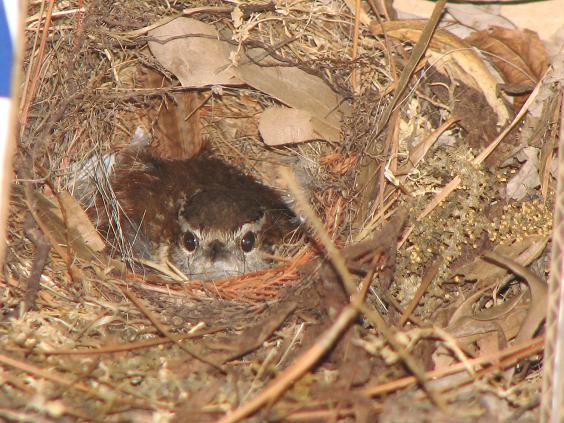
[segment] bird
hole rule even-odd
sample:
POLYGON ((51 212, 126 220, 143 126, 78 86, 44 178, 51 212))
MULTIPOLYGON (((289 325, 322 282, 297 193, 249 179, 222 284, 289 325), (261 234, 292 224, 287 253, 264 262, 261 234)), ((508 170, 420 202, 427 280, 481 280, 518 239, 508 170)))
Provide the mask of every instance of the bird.
POLYGON ((282 198, 279 192, 262 184, 255 178, 243 173, 231 164, 205 153, 189 159, 175 160, 157 157, 145 151, 134 150, 119 154, 108 178, 109 185, 99 193, 95 202, 95 220, 112 253, 134 258, 168 265, 181 272, 189 279, 209 280, 239 275, 268 267, 272 264, 268 257, 280 245, 288 241, 299 226, 299 220, 282 198))

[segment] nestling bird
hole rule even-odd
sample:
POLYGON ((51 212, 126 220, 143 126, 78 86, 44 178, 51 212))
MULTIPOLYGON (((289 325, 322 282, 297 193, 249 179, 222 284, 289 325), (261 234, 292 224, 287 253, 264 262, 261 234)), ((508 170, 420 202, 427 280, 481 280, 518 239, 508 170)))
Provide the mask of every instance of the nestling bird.
POLYGON ((105 196, 97 202, 99 228, 113 249, 131 256, 163 264, 168 262, 192 279, 213 279, 255 271, 268 266, 269 262, 264 253, 272 252, 273 247, 282 243, 297 226, 297 219, 275 190, 261 184, 223 161, 205 155, 185 160, 164 160, 142 152, 131 152, 121 155, 110 176, 111 196, 105 196), (108 212, 109 202, 120 205, 108 212))

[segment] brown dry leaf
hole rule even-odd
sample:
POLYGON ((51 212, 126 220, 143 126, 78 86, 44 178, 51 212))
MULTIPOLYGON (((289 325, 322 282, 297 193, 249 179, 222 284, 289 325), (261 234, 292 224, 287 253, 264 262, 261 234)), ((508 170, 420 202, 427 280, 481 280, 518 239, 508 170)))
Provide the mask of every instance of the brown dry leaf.
MULTIPOLYGON (((66 191, 61 191, 59 194, 59 199, 65 210, 66 216, 66 221, 69 227, 69 230, 76 230, 76 232, 80 234, 85 245, 96 252, 102 251, 105 247, 105 244, 83 209, 76 199, 66 191)), ((59 209, 55 211, 60 215, 59 209)))
POLYGON ((540 166, 539 161, 540 149, 530 146, 525 148, 516 155, 517 160, 524 162, 518 173, 511 178, 507 183, 506 192, 508 198, 520 201, 524 199, 526 195, 530 194, 533 190, 538 188, 541 184, 539 169, 540 166))
POLYGON ((468 343, 476 341, 481 338, 484 334, 495 332, 505 341, 511 339, 517 335, 520 327, 525 318, 526 310, 521 305, 523 299, 523 295, 518 295, 500 304, 491 307, 476 313, 471 311, 483 293, 481 290, 477 295, 473 295, 465 301, 460 306, 451 319, 446 329, 449 334, 468 343))
MULTIPOLYGON (((509 119, 509 110, 497 94, 497 82, 478 54, 468 47, 468 44, 453 34, 443 29, 438 29, 431 40, 427 53, 429 60, 438 71, 453 79, 458 79, 466 85, 475 89, 485 97, 488 104, 496 114, 498 125, 504 125, 509 119)), ((426 23, 410 20, 384 22, 382 26, 374 21, 369 28, 376 37, 386 31, 387 36, 393 37, 405 41, 417 42, 426 23)))
MULTIPOLYGON (((89 244, 87 245, 82 234, 76 226, 71 225, 70 221, 74 212, 72 207, 65 210, 66 214, 66 224, 58 205, 41 193, 35 191, 31 193, 33 199, 35 215, 34 217, 43 232, 55 250, 61 257, 66 258, 68 254, 68 247, 69 245, 77 256, 85 260, 91 260, 95 257, 95 253, 89 244)), ((76 202, 69 193, 70 203, 76 202)), ((93 228, 90 222, 86 223, 82 223, 93 228)), ((62 194, 60 197, 62 203, 64 203, 62 194)), ((95 240, 94 245, 100 242, 95 240)), ((81 207, 76 203, 79 208, 81 207)))
MULTIPOLYGON (((452 336, 457 339, 458 343, 468 351, 482 355, 499 348, 505 347, 508 340, 515 338, 518 334, 527 316, 527 304, 523 304, 524 294, 517 295, 507 301, 476 313, 472 312, 475 304, 484 293, 484 288, 468 298, 458 307, 445 330, 452 336)), ((446 367, 457 361, 450 353, 445 353, 444 348, 439 348, 432 356, 436 368, 446 367)))
POLYGON ((148 42, 151 52, 160 63, 164 67, 175 75, 184 87, 199 88, 212 85, 240 85, 241 81, 235 76, 229 67, 231 50, 229 44, 218 40, 218 34, 215 28, 210 25, 191 18, 180 17, 166 24, 149 31, 148 35, 158 40, 148 42))
MULTIPOLYGON (((548 241, 547 237, 543 235, 535 235, 509 245, 504 245, 496 247, 494 251, 501 255, 512 258, 516 261, 524 266, 528 265, 540 255, 545 248, 548 241)), ((486 285, 488 281, 493 280, 508 272, 506 270, 494 264, 479 257, 478 256, 475 260, 456 269, 451 273, 454 275, 462 275, 468 280, 476 280, 482 283, 482 285, 486 285)))
MULTIPOLYGON (((464 28, 467 28, 466 35, 473 31, 486 30, 486 29, 494 26, 503 27, 513 27, 510 21, 506 18, 500 15, 499 9, 484 7, 474 4, 449 3, 448 8, 448 14, 452 16, 456 22, 464 28)), ((463 30, 457 27, 457 35, 462 36, 463 30)))
MULTIPOLYGON (((123 263, 105 256, 101 250, 105 248, 105 244, 75 198, 69 193, 65 191, 59 192, 59 201, 54 200, 37 191, 31 191, 32 202, 29 206, 33 207, 37 223, 58 255, 66 259, 70 251, 78 258, 85 261, 93 261, 114 269, 117 274, 123 274, 126 269, 123 263), (65 207, 66 218, 64 220, 59 206, 59 202, 65 207)), ((79 274, 79 270, 72 264, 73 272, 79 274)))
POLYGON ((495 333, 489 333, 491 334, 486 334, 482 337, 476 341, 478 347, 480 351, 481 355, 490 355, 498 352, 501 348, 505 346, 500 344, 500 337, 495 333))
MULTIPOLYGON (((513 87, 528 87, 532 89, 538 82, 548 67, 549 61, 547 52, 537 33, 526 29, 522 30, 493 27, 486 31, 475 32, 464 40, 470 44, 488 53, 488 58, 499 71, 507 84, 513 87)), ((527 99, 528 95, 515 96, 514 105, 518 110, 527 99)))
POLYGON ((525 280, 529 287, 531 297, 530 306, 525 320, 520 328, 515 341, 521 341, 532 338, 546 315, 546 310, 548 299, 548 291, 547 284, 534 273, 515 261, 494 252, 486 252, 485 256, 508 269, 525 280))
POLYGON ((247 84, 267 94, 288 106, 301 110, 306 111, 318 119, 320 123, 313 125, 317 131, 324 127, 323 134, 328 130, 331 135, 331 139, 335 138, 333 133, 340 133, 342 118, 350 112, 350 108, 341 96, 336 93, 321 79, 307 73, 296 67, 276 66, 276 62, 269 60, 262 61, 259 59, 266 54, 260 49, 255 49, 247 53, 254 61, 239 65, 235 69, 237 76, 247 84), (263 63, 269 66, 260 66, 253 62, 263 63))
MULTIPOLYGON (((273 61, 263 49, 252 49, 247 54, 252 60, 246 58, 235 68, 228 67, 231 63, 230 58, 233 52, 230 45, 226 42, 219 41, 217 32, 213 26, 188 18, 178 18, 149 32, 149 35, 165 42, 150 41, 149 46, 152 53, 161 64, 178 78, 184 87, 202 87, 212 85, 238 85, 245 83, 267 94, 288 106, 307 112, 313 116, 312 127, 318 138, 334 140, 339 139, 342 117, 351 110, 344 102, 342 97, 337 94, 322 80, 295 67, 276 66, 277 62, 273 61), (269 66, 261 66, 255 63, 263 63, 269 66)), ((282 144, 286 142, 278 142, 274 145, 282 144)))
POLYGON ((263 112, 259 124, 259 130, 264 142, 268 145, 275 146, 287 144, 291 144, 320 139, 330 141, 339 141, 340 132, 304 110, 279 107, 270 107, 263 112))
MULTIPOLYGON (((543 311, 546 303, 546 287, 517 262, 528 264, 537 258, 545 248, 548 238, 544 236, 534 236, 508 246, 497 246, 496 253, 487 253, 503 264, 505 268, 501 268, 499 264, 479 258, 457 270, 455 274, 464 274, 467 279, 476 280, 483 287, 458 304, 449 321, 446 331, 470 348, 474 345, 490 347, 496 343, 503 347, 506 341, 514 338, 519 341, 530 338, 544 317, 543 311), (479 299, 488 291, 505 280, 507 272, 506 268, 510 268, 514 272, 526 280, 529 286, 529 292, 523 292, 501 303, 475 313, 475 306, 479 299), (514 257, 510 261, 504 257, 514 257), (497 341, 493 340, 494 335, 497 341)), ((444 365, 449 363, 452 358, 437 354, 434 358, 436 364, 444 365)))

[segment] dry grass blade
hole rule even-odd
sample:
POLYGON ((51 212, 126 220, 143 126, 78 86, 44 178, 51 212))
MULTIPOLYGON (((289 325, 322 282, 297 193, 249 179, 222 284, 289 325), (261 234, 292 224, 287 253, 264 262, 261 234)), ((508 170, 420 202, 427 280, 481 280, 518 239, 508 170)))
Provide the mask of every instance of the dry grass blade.
POLYGON ((27 78, 22 96, 22 103, 20 115, 20 122, 22 130, 25 128, 30 108, 33 101, 40 82, 40 77, 49 31, 53 9, 55 4, 55 0, 49 0, 49 3, 46 14, 39 48, 39 53, 35 63, 35 67, 28 73, 27 78))
MULTIPOLYGON (((445 376, 467 371, 468 364, 476 368, 480 366, 491 365, 475 374, 478 377, 486 372, 491 372, 508 367, 524 358, 529 357, 541 351, 543 347, 544 337, 541 336, 525 342, 509 347, 494 354, 488 354, 474 359, 470 359, 465 362, 458 363, 448 367, 427 372, 426 377, 433 380, 445 376)), ((370 387, 363 388, 359 391, 363 394, 370 396, 379 395, 395 391, 417 383, 417 378, 410 376, 387 383, 370 387)), ((466 381, 460 383, 466 383, 466 381)))
MULTIPOLYGON (((398 106, 404 98, 404 94, 414 73, 426 50, 440 19, 446 0, 439 0, 435 5, 433 12, 413 50, 408 62, 402 72, 400 78, 394 91, 393 97, 379 117, 378 123, 375 129, 375 134, 379 135, 389 123, 394 113, 396 125, 399 124, 398 115, 399 111, 398 106)), ((365 188, 362 194, 363 198, 361 202, 361 211, 359 214, 359 219, 365 219, 367 213, 368 205, 373 199, 373 191, 365 188)), ((360 176, 360 181, 369 181, 371 172, 374 172, 373 166, 365 166, 360 176)), ((383 207, 384 174, 383 170, 380 174, 380 191, 378 204, 383 207)), ((377 143, 372 143, 368 148, 367 158, 376 153, 378 147, 377 143)), ((396 160, 392 150, 388 149, 393 160, 396 160)), ((394 137, 394 130, 390 130, 390 137, 394 137)), ((397 137, 393 145, 397 148, 397 137)))
POLYGON ((34 244, 36 248, 36 252, 29 277, 26 282, 26 294, 24 300, 24 306, 26 310, 29 310, 35 308, 35 302, 40 283, 41 275, 47 262, 50 249, 50 246, 47 240, 43 234, 35 224, 31 215, 27 215, 26 219, 24 229, 28 237, 34 244))
POLYGON ((186 339, 190 339, 202 337, 206 335, 224 331, 227 327, 219 327, 211 329, 199 331, 196 333, 191 333, 179 336, 173 336, 172 339, 166 337, 147 340, 116 345, 111 345, 104 347, 84 350, 70 349, 63 349, 42 351, 43 354, 48 355, 90 355, 111 354, 119 352, 123 352, 132 351, 136 349, 142 349, 165 344, 178 342, 186 339))
POLYGON ((68 240, 68 231, 62 220, 58 215, 51 219, 47 218, 53 214, 48 214, 50 210, 46 210, 41 203, 43 197, 32 191, 31 185, 27 182, 24 186, 24 191, 26 199, 26 204, 30 213, 42 232, 49 241, 50 245, 64 261, 67 265, 67 270, 71 279, 77 275, 81 275, 81 271, 71 262, 73 261, 71 247, 68 242, 64 242, 66 237, 68 240))
POLYGON ((400 77, 399 83, 394 93, 394 97, 385 110, 380 119, 378 126, 378 132, 382 131, 387 123, 392 113, 400 102, 411 78, 418 64, 425 53, 435 30, 442 15, 443 10, 446 4, 446 0, 438 0, 435 5, 433 11, 422 32, 420 37, 415 46, 409 60, 400 77))
POLYGON ((427 269, 425 273, 414 297, 407 307, 405 309, 400 319, 400 326, 403 326, 408 321, 410 316, 416 308, 419 301, 422 297, 437 274, 442 260, 438 259, 427 269))
MULTIPOLYGON (((359 31, 361 16, 361 0, 355 0, 355 4, 354 11, 355 16, 353 34, 352 59, 356 61, 358 54, 359 31)), ((360 76, 356 67, 352 71, 351 76, 352 90, 355 95, 358 95, 360 92, 360 76)))

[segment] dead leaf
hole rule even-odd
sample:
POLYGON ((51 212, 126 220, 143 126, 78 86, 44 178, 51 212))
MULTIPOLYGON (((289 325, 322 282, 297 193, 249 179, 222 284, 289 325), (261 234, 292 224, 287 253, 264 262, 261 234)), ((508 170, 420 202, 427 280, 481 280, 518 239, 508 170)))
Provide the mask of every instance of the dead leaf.
MULTIPOLYGON (((497 125, 504 125, 509 119, 509 111, 503 101, 497 94, 497 82, 482 60, 474 50, 468 48, 468 44, 453 34, 443 29, 438 29, 431 40, 427 55, 434 68, 451 79, 461 81, 466 85, 475 89, 484 95, 489 105, 497 116, 497 125)), ((381 25, 374 22, 369 26, 374 35, 380 35, 385 31, 388 36, 406 41, 417 42, 426 22, 407 20, 386 22, 381 25)))
MULTIPOLYGON (((446 331, 465 345, 468 350, 475 345, 490 347, 496 343, 502 348, 507 341, 514 338, 518 341, 532 337, 535 331, 544 317, 544 311, 546 303, 546 287, 520 263, 529 264, 539 256, 545 248, 548 237, 534 236, 508 246, 498 246, 495 253, 487 253, 486 257, 491 256, 496 262, 480 258, 456 271, 456 274, 461 274, 461 269, 467 269, 462 273, 469 279, 476 279, 482 287, 467 298, 458 303, 449 320, 446 331), (476 303, 491 289, 504 283, 507 279, 507 268, 525 279, 530 287, 529 292, 525 291, 503 302, 475 312, 476 303), (495 336, 497 342, 491 338, 486 341, 482 338, 495 336), (504 264, 502 269, 497 263, 504 264), (514 257, 509 261, 507 257, 514 257)), ((436 363, 448 363, 451 357, 444 357, 440 354, 433 357, 436 363)), ((494 291, 492 298, 496 296, 494 291)))
MULTIPOLYGON (((493 252, 488 252, 483 255, 491 262, 510 270, 527 282, 529 289, 501 303, 477 312, 474 311, 476 303, 485 293, 491 289, 492 285, 480 289, 458 305, 449 322, 446 331, 463 343, 465 348, 469 351, 475 344, 479 347, 481 353, 488 353, 482 348, 491 349, 497 349, 505 346, 507 341, 514 338, 517 343, 533 337, 545 317, 548 291, 545 282, 525 267, 513 260, 493 252)), ((436 360, 444 365, 450 358, 437 355, 436 360)), ((491 297, 496 297, 495 290, 491 297)))
POLYGON ((531 295, 530 307, 526 317, 516 337, 517 342, 532 338, 534 334, 546 316, 546 310, 548 299, 548 291, 547 284, 535 274, 517 262, 493 252, 487 252, 484 256, 509 269, 513 272, 527 281, 531 295))
MULTIPOLYGON (((238 77, 249 85, 267 94, 288 106, 305 111, 323 122, 323 126, 315 125, 316 131, 326 127, 331 134, 340 133, 342 118, 350 112, 350 108, 343 98, 332 90, 324 81, 317 77, 309 74, 296 67, 276 66, 277 62, 260 58, 265 56, 265 52, 260 49, 254 49, 247 54, 254 59, 236 67, 235 71, 238 77), (261 66, 255 62, 263 64, 269 66, 261 66)), ((332 134, 331 139, 336 138, 332 134)), ((326 129, 322 129, 324 134, 326 129)))
MULTIPOLYGON (((48 198, 38 191, 30 191, 32 203, 27 206, 33 210, 33 216, 41 230, 59 256, 66 259, 71 251, 78 258, 85 261, 93 261, 114 269, 117 274, 123 274, 126 269, 123 263, 105 256, 103 252, 93 249, 106 246, 97 233, 93 235, 92 230, 96 231, 88 219, 84 221, 85 213, 75 198, 65 191, 59 192, 59 200, 65 209, 66 215, 66 223, 59 208, 59 202, 48 198), (79 216, 71 216, 75 213, 79 216)), ((14 184, 14 190, 18 195, 22 195, 23 187, 14 184)), ((73 272, 77 274, 81 271, 72 263, 73 272)))
MULTIPOLYGON (((493 349, 498 349, 507 345, 507 341, 516 337, 526 318, 528 305, 523 300, 528 295, 518 295, 500 304, 475 312, 476 303, 491 287, 477 291, 458 305, 445 329, 447 333, 455 338, 460 347, 468 353, 476 355, 488 354, 493 349)), ((437 369, 451 365, 458 360, 442 345, 433 353, 432 359, 437 369)))
POLYGON ((319 139, 330 141, 339 141, 340 132, 312 115, 307 111, 303 110, 279 107, 270 107, 263 112, 259 124, 259 131, 265 143, 272 146, 297 143, 319 139))
MULTIPOLYGON (((548 241, 548 237, 543 235, 535 235, 509 245, 501 245, 495 248, 495 252, 506 257, 511 258, 524 266, 529 265, 533 260, 537 259, 545 248, 548 241)), ((491 282, 498 283, 494 281, 507 273, 507 271, 492 263, 478 257, 470 263, 464 265, 452 271, 452 275, 462 275, 468 280, 478 280, 482 286, 488 286, 491 282)))
MULTIPOLYGON (((470 44, 488 53, 488 58, 502 75, 506 83, 512 86, 528 86, 532 89, 538 82, 548 67, 549 61, 547 52, 537 33, 526 29, 522 30, 493 27, 486 31, 475 32, 464 40, 470 44)), ((516 109, 520 109, 528 97, 528 95, 515 96, 514 103, 516 109)))
POLYGON ((514 338, 518 334, 522 324, 526 317, 526 310, 522 305, 524 295, 518 295, 515 298, 475 313, 472 310, 477 300, 482 296, 484 292, 480 290, 480 295, 473 295, 465 301, 455 313, 446 329, 449 334, 466 343, 471 343, 478 340, 487 334, 493 333, 497 333, 501 346, 505 346, 508 340, 514 338))
POLYGON ((443 124, 410 150, 409 155, 409 159, 404 167, 403 167, 396 172, 398 176, 398 181, 404 182, 408 177, 410 172, 417 167, 418 163, 424 158, 430 149, 443 133, 448 130, 451 126, 459 120, 457 116, 452 116, 443 123, 443 124))
MULTIPOLYGON (((311 114, 313 130, 317 138, 335 140, 339 138, 342 118, 351 110, 341 96, 336 93, 322 80, 295 67, 275 66, 279 63, 271 59, 266 51, 261 49, 254 49, 247 52, 247 57, 235 68, 230 67, 232 51, 230 44, 218 40, 218 34, 213 26, 188 18, 178 18, 149 32, 149 35, 161 41, 149 41, 150 50, 158 61, 178 78, 184 87, 194 87, 198 88, 211 85, 238 85, 245 83, 271 96, 286 105, 311 114)), ((293 129, 288 132, 293 133, 293 129)))
POLYGON ((534 147, 527 147, 522 150, 517 158, 521 161, 525 161, 518 173, 508 181, 506 191, 508 198, 520 201, 534 189, 540 186, 539 165, 539 149, 534 147))
POLYGON ((243 83, 237 78, 229 67, 231 50, 229 44, 218 40, 219 36, 215 28, 211 25, 190 18, 180 17, 166 24, 149 31, 148 35, 159 41, 148 41, 151 52, 162 65, 176 76, 184 87, 199 88, 214 85, 239 85, 243 83))
POLYGON ((477 340, 477 344, 480 351, 481 355, 488 355, 493 354, 497 352, 502 348, 507 345, 501 345, 499 341, 501 339, 495 333, 491 333, 485 335, 477 340))
MULTIPOLYGON (((105 247, 105 243, 98 233, 85 212, 77 200, 66 191, 61 191, 59 194, 59 198, 66 214, 66 221, 70 229, 76 230, 76 232, 80 234, 85 245, 96 252, 102 251, 105 247)), ((58 215, 60 215, 60 211, 56 210, 58 215)))

